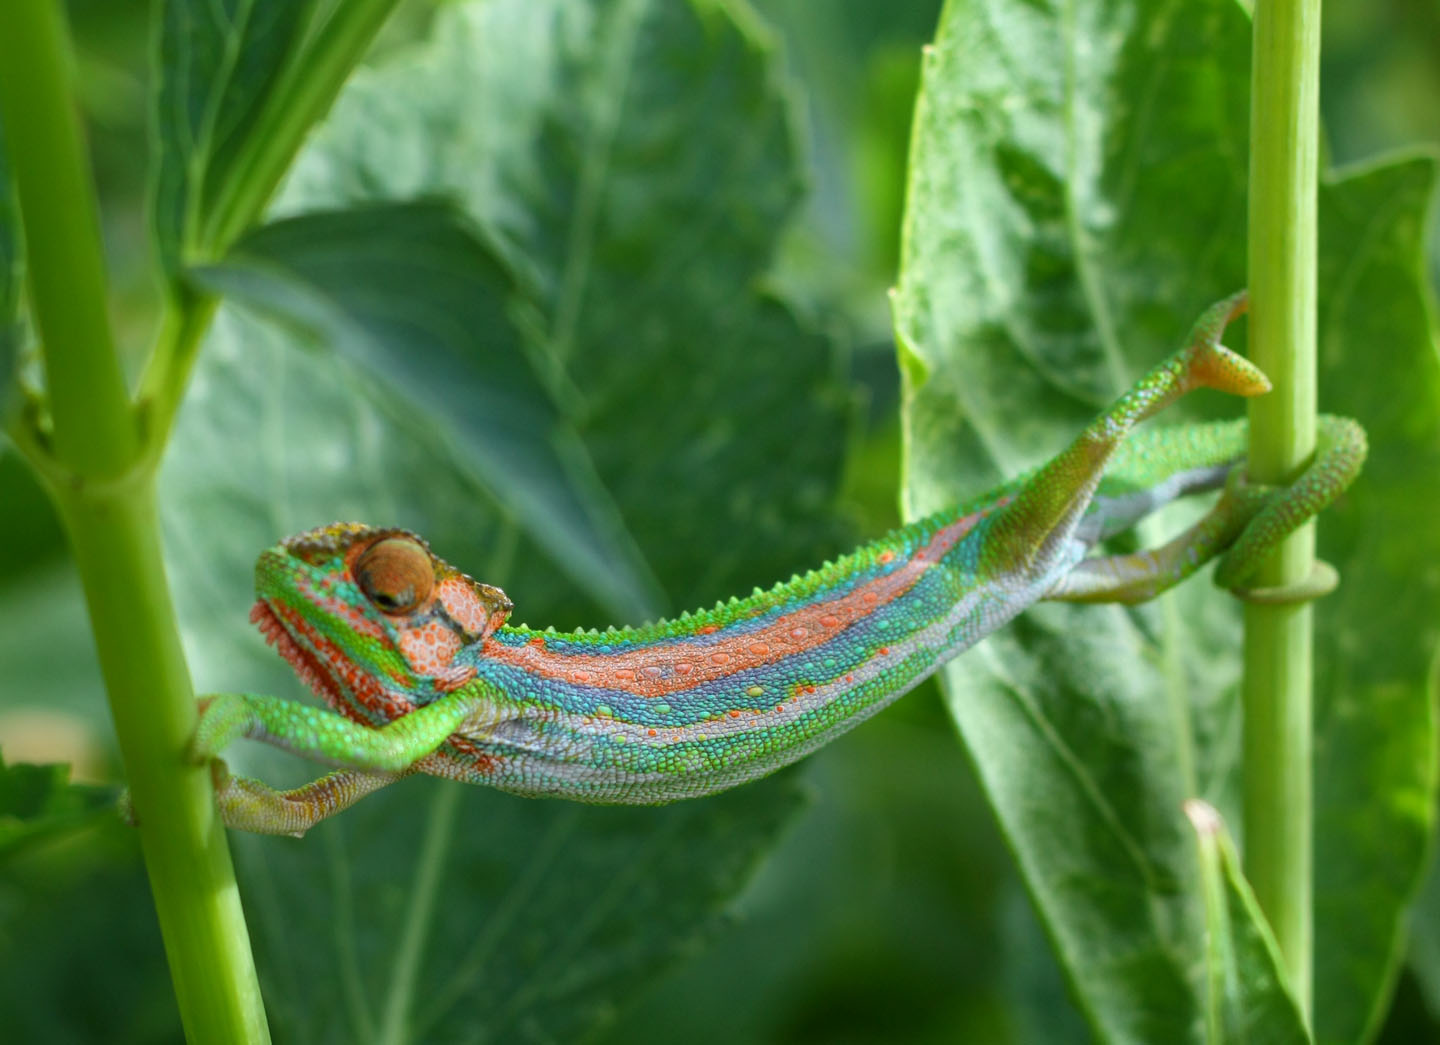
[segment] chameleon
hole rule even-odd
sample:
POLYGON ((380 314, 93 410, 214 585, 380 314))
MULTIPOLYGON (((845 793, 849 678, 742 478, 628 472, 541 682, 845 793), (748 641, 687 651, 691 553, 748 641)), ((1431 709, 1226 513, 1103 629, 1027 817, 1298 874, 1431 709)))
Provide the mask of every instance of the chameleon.
POLYGON ((400 529, 339 522, 288 538, 258 556, 253 621, 326 708, 246 692, 204 696, 188 757, 210 766, 220 818, 228 826, 263 833, 302 835, 309 827, 401 777, 419 772, 519 793, 598 803, 657 804, 702 795, 757 779, 800 758, 889 705, 944 664, 1039 600, 1140 603, 1162 593, 1218 557, 1215 582, 1256 599, 1306 599, 1325 592, 1336 580, 1325 565, 1295 591, 1245 588, 1278 541, 1334 500, 1358 474, 1367 449, 1363 429, 1351 419, 1321 416, 1314 461, 1286 486, 1261 486, 1245 480, 1245 420, 1135 428, 1194 387, 1208 387, 1240 396, 1262 395, 1271 385, 1260 369, 1219 343, 1224 327, 1247 308, 1243 291, 1212 306, 1197 320, 1184 346, 1134 384, 1050 461, 963 503, 903 526, 829 563, 748 597, 639 627, 566 633, 508 624, 512 603, 500 588, 474 580, 435 555, 420 537, 400 529), (309 784, 285 792, 230 772, 220 753, 244 736, 338 767, 309 784), (1107 555, 1101 544, 1177 498, 1216 489, 1219 499, 1198 522, 1163 545, 1107 555))

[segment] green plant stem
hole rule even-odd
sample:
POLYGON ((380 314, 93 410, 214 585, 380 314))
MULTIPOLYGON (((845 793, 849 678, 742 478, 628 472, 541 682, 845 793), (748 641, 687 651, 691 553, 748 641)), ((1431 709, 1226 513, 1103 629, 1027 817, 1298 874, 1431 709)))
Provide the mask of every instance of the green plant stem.
POLYGON ((131 464, 138 440, 108 318, 105 274, 97 208, 70 86, 70 59, 62 10, 53 0, 17 0, 7 6, 0 38, 0 110, 6 129, 10 160, 27 235, 28 282, 35 320, 43 344, 61 348, 64 363, 48 350, 44 357, 50 408, 54 421, 54 453, 69 470, 96 477, 115 477, 131 464))
MULTIPOLYGON (((1249 216, 1250 356, 1272 378, 1276 390, 1251 402, 1250 477, 1258 483, 1288 483, 1312 456, 1315 444, 1316 238, 1320 0, 1260 0, 1255 7, 1249 216)), ((1312 809, 1311 612, 1308 604, 1268 606, 1246 606, 1244 801, 1246 874, 1276 936, 1303 1012, 1311 1011, 1313 815, 1312 809)), ((1255 582, 1264 586, 1296 584, 1309 576, 1314 562, 1314 527, 1308 524, 1285 542, 1255 582)))
POLYGON ((0 99, 25 233, 32 311, 41 336, 53 438, 28 416, 18 442, 50 488, 66 526, 85 593, 116 730, 140 823, 139 832, 184 1027, 191 1042, 265 1042, 268 1031, 224 832, 216 818, 208 773, 184 761, 183 752, 196 723, 194 703, 162 564, 153 485, 156 457, 142 453, 135 411, 129 399, 109 326, 96 203, 70 91, 68 42, 58 0, 17 0, 7 8, 0 43, 0 99))
POLYGON ((94 496, 60 490, 57 497, 83 583, 118 740, 124 759, 141 842, 187 1040, 193 1042, 268 1042, 268 1029, 224 830, 217 817, 208 770, 185 761, 184 752, 195 727, 194 701, 163 569, 152 479, 94 496))

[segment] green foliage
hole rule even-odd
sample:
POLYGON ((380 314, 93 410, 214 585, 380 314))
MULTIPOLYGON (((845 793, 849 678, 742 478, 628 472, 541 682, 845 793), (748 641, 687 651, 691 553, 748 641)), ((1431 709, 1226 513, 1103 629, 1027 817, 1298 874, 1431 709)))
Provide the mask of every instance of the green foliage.
MULTIPOLYGON (((1197 3, 1166 11, 1128 2, 1089 5, 1062 19, 1007 0, 950 5, 922 82, 896 321, 907 385, 907 504, 915 516, 1052 453, 1101 401, 1121 389, 1181 336, 1198 307, 1243 283, 1248 25, 1232 3, 1197 3)), ((1102 1039, 1191 1040, 1207 1007, 1202 912, 1180 801, 1203 795, 1235 818, 1238 642, 1235 613, 1213 593, 1197 584, 1140 609, 1047 607, 1033 612, 946 673, 950 705, 1082 1006, 1102 1039)), ((1374 1024, 1393 975, 1402 913, 1413 892, 1434 823, 1434 698, 1425 669, 1435 649, 1440 589, 1427 565, 1440 553, 1438 532, 1419 521, 1377 563, 1364 520, 1426 511, 1434 489, 1426 477, 1437 450, 1436 362, 1426 323, 1420 237, 1435 171, 1427 161, 1413 161, 1332 182, 1321 197, 1322 406, 1357 417, 1372 430, 1372 456, 1364 478, 1322 527, 1322 551, 1347 578, 1343 590, 1318 608, 1317 677, 1317 1040, 1353 1041, 1374 1024), (1392 372, 1408 376, 1401 410, 1360 347, 1378 340, 1397 354, 1392 372), (1406 628, 1378 601, 1403 588, 1406 628)), ((1264 982, 1242 964, 1225 977, 1264 982)))
POLYGON ((115 794, 106 788, 69 785, 69 767, 59 764, 44 765, 22 764, 7 766, 0 756, 0 860, 10 856, 46 836, 66 832, 95 819, 98 814, 110 813, 115 794))
POLYGON ((1187 801, 1185 811, 1197 839, 1200 883, 1205 905, 1207 1004, 1204 1040, 1210 1043, 1258 1041, 1279 1043, 1311 1041, 1303 1018, 1287 986, 1282 957, 1240 867, 1238 855, 1217 811, 1200 800, 1187 801))
MULTIPOLYGON (((734 0, 482 0, 400 9, 368 65, 351 74, 393 5, 389 0, 168 0, 156 6, 148 245, 122 185, 105 230, 127 286, 160 265, 165 312, 136 394, 141 435, 167 441, 156 501, 189 669, 199 690, 247 688, 305 699, 288 669, 244 622, 255 552, 287 533, 343 517, 422 531, 450 561, 508 590, 527 624, 588 627, 706 604, 814 564, 852 541, 839 498, 848 455, 853 489, 892 490, 893 371, 877 293, 892 276, 909 106, 921 81, 895 319, 905 385, 906 511, 924 512, 1044 458, 1181 334, 1199 308, 1243 283, 1248 26, 1229 0, 1163 5, 1107 0, 1050 10, 1011 0, 951 0, 921 71, 936 2, 755 0, 778 34, 734 0), (858 405, 868 391, 874 431, 857 440, 858 405)), ((1154 607, 1033 610, 950 672, 947 701, 986 794, 979 795, 929 688, 790 773, 732 793, 660 809, 613 810, 534 802, 425 779, 406 780, 296 841, 232 837, 268 1018, 280 1041, 577 1040, 611 1026, 609 1041, 1068 1041, 1099 1040, 1307 1041, 1274 949, 1220 823, 1186 823, 1181 802, 1200 795, 1239 826, 1238 623, 1228 598, 1194 582, 1154 607)), ((1366 1041, 1380 1031, 1403 950, 1401 928, 1435 825, 1434 653, 1440 621, 1433 473, 1440 467, 1440 385, 1420 262, 1434 163, 1412 158, 1335 178, 1321 189, 1321 406, 1362 419, 1373 445, 1365 477, 1322 522, 1322 550, 1345 582, 1316 612, 1316 1041, 1366 1041)), ((66 787, 59 767, 0 766, 0 1005, 25 1040, 175 1040, 178 1032, 133 831, 109 821, 108 790, 66 787)), ((92 741, 104 717, 78 589, 40 498, 8 458, 0 461, 0 713, 29 701, 70 716, 92 741)), ((0 147, 0 406, 19 342, 20 227, 0 147)), ((1386 1033, 1415 1041, 1440 1025, 1440 920, 1420 915, 1412 948, 1416 1008, 1386 1033)), ((307 780, 316 769, 258 745, 236 745, 231 762, 270 781, 307 780)), ((138 677, 141 719, 170 722, 177 691, 138 677)), ((118 74, 82 52, 82 98, 99 97, 118 74)), ((1235 414, 1236 403, 1197 396, 1174 416, 1235 414)), ((123 606, 147 615, 159 570, 123 606)), ((121 316, 120 331, 150 329, 147 313, 121 316)), ((96 12, 69 4, 82 39, 96 12)), ((203 948, 179 962, 209 970, 203 948)))

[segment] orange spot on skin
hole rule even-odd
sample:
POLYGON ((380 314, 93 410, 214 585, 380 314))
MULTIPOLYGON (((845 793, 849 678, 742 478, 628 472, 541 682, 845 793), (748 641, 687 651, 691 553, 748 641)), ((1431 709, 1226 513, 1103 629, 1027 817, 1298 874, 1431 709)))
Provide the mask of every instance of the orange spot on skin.
POLYGON ((815 686, 808 684, 804 686, 804 691, 808 694, 814 694, 816 690, 815 686))
POLYGON ((730 710, 728 715, 732 718, 736 718, 740 717, 741 712, 738 710, 730 710))
POLYGON ((717 625, 707 625, 698 629, 697 634, 706 635, 712 634, 719 630, 717 625))
POLYGON ((878 651, 879 655, 885 656, 890 654, 890 650, 888 646, 881 646, 878 651))
POLYGON ((649 737, 653 737, 657 736, 657 732, 654 728, 647 730, 649 737))
POLYGON ((711 655, 712 662, 719 664, 726 664, 730 659, 729 654, 724 652, 717 652, 711 655))
POLYGON ((439 620, 430 620, 420 627, 400 626, 399 631, 399 648, 415 674, 436 677, 445 672, 455 654, 461 648, 462 638, 439 620))
POLYGON ((755 643, 750 648, 751 653, 757 656, 767 656, 770 652, 770 648, 767 644, 761 643, 755 643))
POLYGON ((822 617, 820 623, 827 628, 835 628, 840 624, 839 619, 833 615, 827 615, 822 617))
POLYGON ((866 591, 863 595, 863 601, 869 604, 875 604, 878 600, 878 596, 873 592, 866 591))
POLYGON ((878 561, 883 564, 887 564, 893 561, 896 557, 895 551, 887 549, 878 556, 878 561))
POLYGON ((685 662, 681 662, 673 665, 673 671, 678 675, 684 676, 690 674, 693 669, 691 664, 685 662))
POLYGON ((572 673, 572 679, 577 682, 586 683, 591 680, 591 674, 586 671, 576 671, 572 673))
POLYGON ((631 681, 635 678, 635 674, 632 670, 626 669, 617 669, 614 673, 614 678, 620 681, 631 681))
POLYGON ((854 679, 853 673, 851 673, 846 675, 845 680, 848 683, 853 683, 854 679))
POLYGON ((783 704, 781 705, 776 705, 775 710, 777 712, 783 712, 784 708, 783 704))
POLYGON ((546 645, 544 637, 536 636, 528 640, 527 645, 543 649, 546 645))

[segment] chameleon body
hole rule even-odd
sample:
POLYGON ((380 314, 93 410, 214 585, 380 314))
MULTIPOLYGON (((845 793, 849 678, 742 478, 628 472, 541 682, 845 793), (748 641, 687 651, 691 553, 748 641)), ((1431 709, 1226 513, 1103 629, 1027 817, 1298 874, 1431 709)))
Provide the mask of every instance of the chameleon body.
POLYGON ((341 523, 297 535, 260 555, 253 620, 332 711, 247 693, 205 697, 192 755, 211 762, 222 817, 233 827, 293 835, 382 785, 416 771, 531 795, 610 803, 659 803, 713 792, 762 776, 805 755, 889 704, 959 653, 1040 599, 1136 602, 1152 597, 1223 554, 1216 580, 1237 588, 1279 540, 1335 497, 1357 473, 1364 456, 1364 432, 1348 419, 1323 418, 1316 462, 1288 487, 1260 489, 1243 482, 1244 421, 1132 432, 1133 426, 1195 386, 1254 396, 1270 387, 1260 371, 1218 343, 1225 324, 1245 307, 1240 294, 1202 315, 1184 348, 1144 377, 1050 462, 967 503, 906 526, 808 574, 713 609, 634 629, 560 634, 507 624, 511 603, 500 590, 460 574, 407 532, 341 523), (241 735, 264 740, 343 768, 307 786, 285 793, 228 773, 218 752, 241 735), (1116 556, 1093 555, 1099 543, 1175 497, 1220 487, 1220 501, 1199 523, 1162 547, 1116 556))

